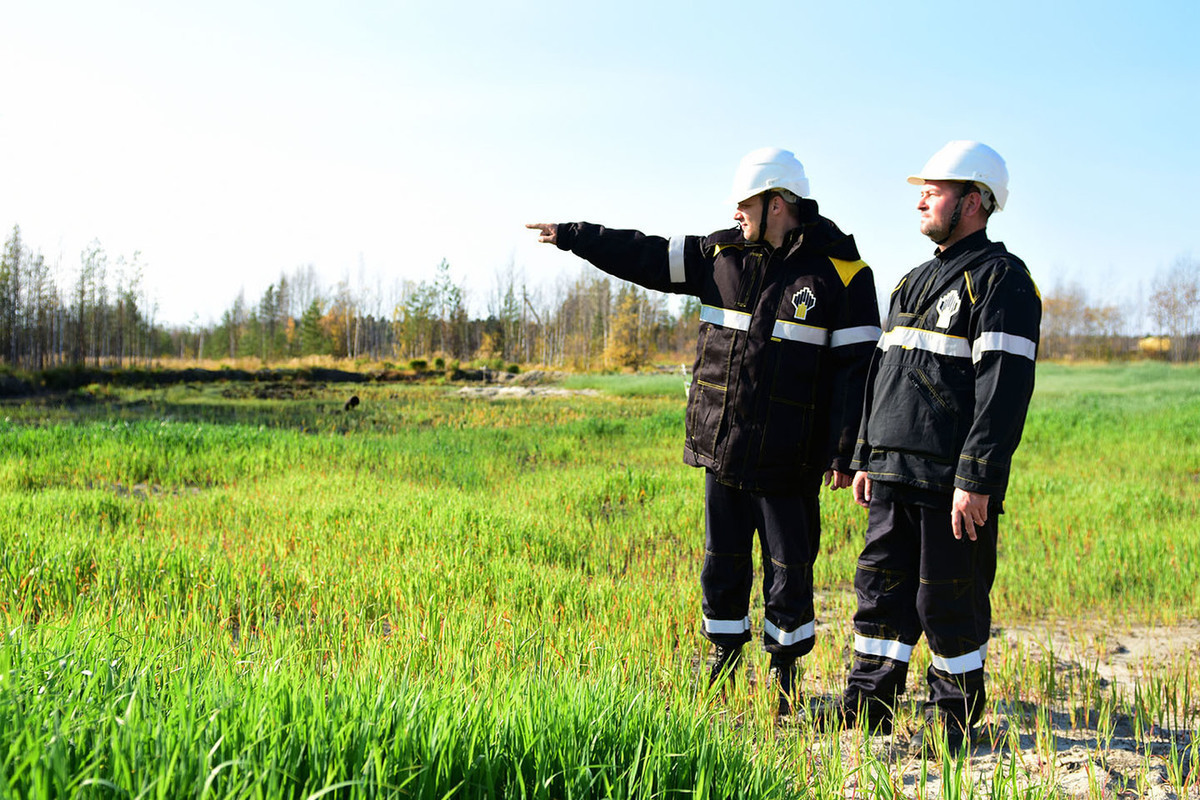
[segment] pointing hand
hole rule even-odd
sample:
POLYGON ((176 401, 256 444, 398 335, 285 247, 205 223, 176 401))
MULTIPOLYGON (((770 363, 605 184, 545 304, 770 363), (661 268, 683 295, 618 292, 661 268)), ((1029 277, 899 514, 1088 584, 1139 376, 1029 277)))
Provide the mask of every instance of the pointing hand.
POLYGON ((538 230, 539 234, 538 241, 543 243, 556 244, 557 230, 557 225, 553 223, 528 223, 525 227, 538 230))

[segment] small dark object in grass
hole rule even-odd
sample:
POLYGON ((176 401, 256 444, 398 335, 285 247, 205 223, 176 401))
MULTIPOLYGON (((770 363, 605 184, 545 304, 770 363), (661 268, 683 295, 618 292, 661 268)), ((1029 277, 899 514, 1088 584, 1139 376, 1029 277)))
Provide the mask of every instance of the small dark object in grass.
POLYGON ((358 406, 360 401, 358 395, 354 395, 345 403, 344 410, 349 411, 353 409, 358 406))

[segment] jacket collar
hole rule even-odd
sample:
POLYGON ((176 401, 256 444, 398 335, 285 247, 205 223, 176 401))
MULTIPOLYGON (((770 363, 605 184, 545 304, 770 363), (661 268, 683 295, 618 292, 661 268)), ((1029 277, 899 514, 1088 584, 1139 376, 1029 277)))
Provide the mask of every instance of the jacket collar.
POLYGON ((801 225, 789 232, 782 249, 789 256, 802 249, 815 254, 854 262, 860 258, 853 236, 843 233, 834 222, 820 215, 817 202, 809 198, 802 198, 801 203, 801 225))
POLYGON ((943 264, 951 262, 963 255, 981 250, 991 244, 986 234, 986 229, 982 229, 969 235, 942 251, 935 251, 934 259, 943 264))

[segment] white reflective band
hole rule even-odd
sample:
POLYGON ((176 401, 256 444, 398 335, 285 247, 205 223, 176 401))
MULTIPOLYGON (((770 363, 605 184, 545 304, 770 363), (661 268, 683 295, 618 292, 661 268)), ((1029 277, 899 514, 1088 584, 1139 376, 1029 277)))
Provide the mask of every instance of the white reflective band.
POLYGON ((878 347, 885 351, 891 347, 901 347, 907 349, 920 349, 946 356, 971 358, 971 347, 965 338, 920 329, 905 327, 898 327, 883 334, 879 341, 878 347))
POLYGON ((832 347, 839 347, 861 343, 877 343, 881 335, 881 328, 874 326, 860 326, 858 327, 836 330, 832 332, 830 343, 832 347))
POLYGON ((774 639, 778 644, 786 646, 815 637, 815 621, 811 621, 792 631, 784 631, 768 620, 764 620, 764 631, 774 639))
POLYGON ((750 630, 750 621, 748 616, 738 620, 712 620, 704 617, 704 627, 706 632, 712 634, 739 634, 750 630))
POLYGON ((984 668, 981 650, 977 650, 956 657, 948 658, 937 655, 936 653, 932 654, 932 662, 934 667, 943 672, 957 675, 984 668))
POLYGON ((997 351, 1025 357, 1031 360, 1036 360, 1036 344, 1029 339, 1016 335, 997 332, 984 332, 975 340, 972 350, 972 360, 976 363, 980 360, 984 352, 997 351))
POLYGON ((669 241, 668 251, 669 267, 669 275, 672 283, 684 283, 686 280, 684 257, 685 236, 672 236, 669 241))
POLYGON ((827 344, 829 337, 827 329, 795 323, 784 320, 776 320, 772 336, 776 338, 822 346, 827 344))
POLYGON ((910 661, 913 646, 894 640, 874 639, 855 634, 854 641, 854 648, 857 653, 887 658, 892 660, 906 663, 910 661))
POLYGON ((751 314, 725 309, 707 305, 703 305, 700 312, 700 320, 722 327, 730 328, 741 331, 747 331, 750 326, 751 314))

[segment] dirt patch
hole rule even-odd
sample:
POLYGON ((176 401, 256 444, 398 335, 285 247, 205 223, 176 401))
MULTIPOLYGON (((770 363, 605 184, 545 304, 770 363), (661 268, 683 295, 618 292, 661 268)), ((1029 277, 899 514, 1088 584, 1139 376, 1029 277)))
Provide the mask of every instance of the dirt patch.
POLYGON ((169 496, 178 497, 199 495, 202 488, 195 486, 181 486, 165 487, 157 484, 139 483, 128 485, 121 482, 115 482, 93 483, 89 482, 87 488, 101 488, 109 490, 119 497, 132 497, 138 499, 145 500, 151 497, 164 497, 169 496))
MULTIPOLYGON (((1008 796, 1027 791, 1053 797, 1143 797, 1167 800, 1200 798, 1200 769, 1196 769, 1198 700, 1185 690, 1192 707, 1176 710, 1179 726, 1172 730, 1163 720, 1141 721, 1110 709, 1059 707, 1003 698, 984 719, 969 758, 963 763, 924 761, 909 751, 909 738, 915 731, 915 722, 899 727, 893 735, 866 738, 858 730, 841 733, 844 758, 852 764, 864 746, 885 763, 893 764, 889 791, 908 797, 951 797, 943 792, 943 771, 949 769, 957 787, 971 789, 953 795, 1008 796)), ((1045 628, 1021 626, 995 632, 994 638, 1041 661, 1052 660, 1054 677, 1064 683, 1083 675, 1108 695, 1129 702, 1136 692, 1155 691, 1156 682, 1180 688, 1200 663, 1200 622, 1158 627, 1106 627, 1067 623, 1045 628)), ((864 773, 847 781, 847 796, 876 796, 881 778, 864 773)))
MULTIPOLYGON (((1073 725, 1069 714, 1042 710, 1018 703, 1001 705, 1000 710, 987 716, 967 761, 922 759, 911 751, 908 740, 916 728, 910 724, 898 729, 893 735, 871 737, 864 742, 862 733, 851 730, 840 735, 845 762, 852 765, 864 746, 881 762, 896 765, 887 779, 893 792, 906 797, 981 796, 1014 796, 1015 792, 1035 791, 1035 796, 1078 798, 1103 797, 1200 798, 1200 786, 1186 763, 1172 767, 1192 745, 1191 734, 1162 731, 1137 733, 1128 718, 1122 717, 1103 735, 1095 729, 1073 725), (957 790, 943 791, 944 776, 951 775, 957 790)), ((877 774, 864 773, 850 777, 846 785, 848 796, 877 796, 882 780, 877 774)))
POLYGON ((1064 670, 1076 667, 1092 670, 1102 678, 1118 687, 1131 688, 1136 681, 1153 677, 1164 666, 1190 658, 1200 665, 1200 621, 1189 621, 1174 625, 1149 627, 1111 626, 1101 627, 1093 623, 1071 623, 1061 621, 1050 627, 1015 626, 1004 629, 1003 634, 1009 642, 1023 646, 1038 648, 1062 662, 1064 670))
POLYGON ((465 397, 487 399, 512 399, 578 396, 597 396, 599 392, 593 389, 587 389, 573 390, 551 387, 519 386, 467 386, 459 389, 456 394, 465 397))
POLYGON ((265 383, 234 383, 221 390, 220 394, 224 399, 238 400, 252 398, 262 400, 288 400, 311 399, 326 396, 329 392, 328 387, 320 385, 314 385, 277 382, 265 383))

